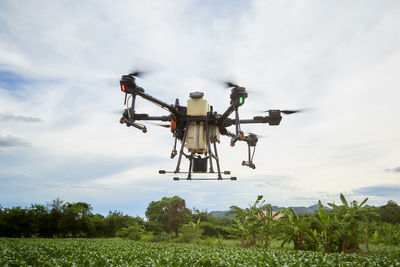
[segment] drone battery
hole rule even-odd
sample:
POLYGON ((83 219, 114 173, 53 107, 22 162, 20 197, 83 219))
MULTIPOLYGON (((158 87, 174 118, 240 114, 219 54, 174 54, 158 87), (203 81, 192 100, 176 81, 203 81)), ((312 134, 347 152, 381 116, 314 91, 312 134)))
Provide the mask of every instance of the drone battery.
POLYGON ((193 164, 192 171, 196 173, 206 173, 207 171, 207 157, 203 158, 197 157, 199 158, 193 158, 193 164))

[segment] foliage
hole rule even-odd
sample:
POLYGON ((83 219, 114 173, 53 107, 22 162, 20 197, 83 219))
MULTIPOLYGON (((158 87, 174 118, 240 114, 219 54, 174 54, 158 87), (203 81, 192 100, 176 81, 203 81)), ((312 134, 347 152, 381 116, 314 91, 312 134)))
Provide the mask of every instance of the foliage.
POLYGON ((226 239, 229 238, 231 238, 231 227, 217 225, 212 223, 208 221, 204 222, 201 222, 203 223, 199 226, 201 227, 203 232, 202 235, 206 237, 216 237, 220 236, 226 239))
POLYGON ((185 223, 191 221, 191 211, 186 207, 185 200, 177 196, 175 196, 171 198, 164 197, 159 201, 152 201, 149 205, 145 213, 148 221, 159 227, 152 230, 162 230, 169 233, 174 232, 177 238, 179 234, 179 227, 185 223))
POLYGON ((385 222, 374 222, 367 226, 369 227, 368 232, 371 233, 370 241, 375 244, 394 245, 400 246, 400 224, 392 224, 385 222))
POLYGON ((293 241, 295 250, 317 250, 318 246, 317 235, 317 231, 311 227, 313 222, 315 222, 315 217, 301 217, 294 212, 292 208, 285 209, 285 208, 280 211, 285 214, 287 218, 281 220, 281 224, 283 232, 287 234, 281 246, 283 246, 287 243, 293 241))
POLYGON ((364 199, 359 205, 355 200, 349 204, 343 194, 341 192, 340 197, 342 205, 338 206, 331 203, 327 204, 333 208, 331 212, 335 218, 335 222, 338 226, 337 232, 341 235, 338 238, 338 246, 337 251, 351 252, 355 252, 360 251, 359 245, 361 237, 366 229, 364 222, 368 222, 368 217, 376 213, 375 212, 363 207, 367 203, 368 198, 364 199))
POLYGON ((145 243, 126 240, 100 239, 0 239, 0 266, 396 266, 400 266, 399 248, 394 248, 388 253, 379 255, 323 253, 319 252, 305 251, 267 250, 260 248, 221 248, 201 246, 188 244, 166 243, 145 243))
POLYGON ((11 237, 115 237, 118 230, 132 226, 136 223, 142 226, 145 224, 142 218, 129 216, 117 211, 111 212, 105 217, 99 214, 92 214, 92 210, 91 205, 83 202, 69 203, 70 202, 63 203, 61 199, 56 199, 46 205, 33 204, 30 208, 25 208, 17 207, 0 209, 0 236, 11 237))
POLYGON ((233 214, 236 216, 231 219, 234 221, 233 228, 233 235, 240 239, 240 246, 244 247, 249 246, 253 246, 257 245, 257 241, 264 242, 264 247, 268 249, 272 226, 274 221, 273 219, 277 215, 272 213, 272 207, 270 204, 266 205, 264 200, 262 200, 263 196, 259 195, 254 204, 249 206, 249 208, 243 209, 236 206, 230 206, 231 211, 227 214, 233 214))
POLYGON ((400 245, 400 223, 395 223, 399 214, 399 207, 395 202, 391 201, 379 208, 365 206, 367 198, 359 204, 355 201, 349 203, 344 196, 340 193, 341 205, 330 204, 331 210, 325 208, 320 201, 316 214, 298 215, 291 208, 281 210, 287 217, 277 220, 276 215, 282 213, 273 213, 271 204, 266 204, 262 196, 258 196, 255 202, 247 208, 243 209, 233 205, 229 214, 234 215, 233 219, 225 218, 216 218, 206 211, 200 211, 194 208, 191 212, 187 207, 184 200, 177 196, 151 202, 146 210, 147 222, 139 217, 128 216, 118 211, 111 211, 105 216, 98 214, 93 214, 91 205, 83 202, 71 203, 56 199, 44 205, 38 204, 33 204, 28 208, 15 207, 11 208, 3 208, 0 204, 0 236, 11 237, 120 237, 126 239, 156 242, 181 242, 202 244, 235 245, 238 240, 241 247, 276 247, 277 240, 281 240, 284 247, 288 245, 296 250, 319 250, 327 253, 336 252, 361 252, 361 248, 370 251, 369 244, 400 245), (177 238, 179 232, 181 236, 177 238))
POLYGON ((196 242, 200 237, 203 231, 202 227, 201 229, 201 225, 200 218, 196 223, 190 222, 181 226, 180 229, 181 235, 178 241, 180 241, 186 243, 196 243, 196 242))
POLYGON ((121 228, 116 234, 116 236, 120 237, 124 237, 129 239, 132 240, 140 240, 140 235, 144 233, 144 227, 136 222, 134 222, 132 226, 126 227, 121 228))
POLYGON ((395 224, 400 224, 400 206, 395 202, 391 200, 389 201, 388 201, 386 205, 380 207, 377 212, 378 212, 380 216, 380 220, 381 220, 388 223, 395 224))
POLYGON ((319 237, 320 245, 324 252, 328 253, 333 252, 340 252, 342 247, 340 243, 341 239, 341 224, 338 220, 338 217, 331 215, 331 212, 324 208, 320 200, 319 203, 319 208, 317 213, 320 223, 316 226, 319 230, 319 237))

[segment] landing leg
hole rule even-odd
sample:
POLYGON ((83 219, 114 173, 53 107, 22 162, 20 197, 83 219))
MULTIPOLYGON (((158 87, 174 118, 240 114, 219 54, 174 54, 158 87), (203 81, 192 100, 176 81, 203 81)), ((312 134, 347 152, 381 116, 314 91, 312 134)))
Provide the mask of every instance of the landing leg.
POLYGON ((214 141, 215 160, 216 160, 218 175, 218 180, 222 180, 222 177, 220 167, 218 154, 216 144, 214 141))
POLYGON ((187 122, 183 138, 179 154, 179 156, 176 169, 175 172, 175 173, 179 173, 181 160, 182 159, 183 151, 187 135, 188 128, 189 124, 189 121, 187 121, 187 122))
POLYGON ((208 125, 208 121, 206 118, 205 126, 207 142, 207 144, 209 156, 210 169, 210 173, 214 173, 214 171, 212 161, 212 155, 210 139, 210 135, 208 125))
POLYGON ((187 180, 192 180, 191 177, 192 165, 193 159, 193 155, 192 153, 189 157, 189 162, 190 160, 188 174, 187 180))

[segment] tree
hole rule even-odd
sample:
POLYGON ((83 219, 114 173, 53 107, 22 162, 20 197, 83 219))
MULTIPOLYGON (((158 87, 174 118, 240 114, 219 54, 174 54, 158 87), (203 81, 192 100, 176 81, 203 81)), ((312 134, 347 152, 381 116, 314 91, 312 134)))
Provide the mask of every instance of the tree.
POLYGON ((61 232, 59 226, 59 222, 61 219, 63 215, 62 206, 63 206, 63 202, 64 201, 59 198, 57 198, 51 202, 47 203, 47 206, 50 211, 49 214, 49 232, 54 236, 56 235, 60 235, 61 232))
POLYGON ((51 235, 49 225, 49 211, 47 207, 43 205, 39 204, 32 204, 30 209, 28 211, 30 219, 31 224, 31 228, 34 235, 44 236, 47 237, 51 237, 51 235))
POLYGON ((269 247, 270 239, 270 237, 272 233, 272 228, 274 224, 275 219, 278 215, 279 214, 277 211, 275 214, 272 210, 272 206, 271 204, 267 204, 261 208, 266 210, 260 213, 262 214, 258 215, 260 216, 261 222, 261 231, 265 240, 264 243, 264 247, 267 248, 269 247))
POLYGON ((62 211, 62 216, 59 222, 59 227, 64 235, 81 236, 87 235, 87 233, 94 231, 93 226, 89 218, 92 214, 91 212, 92 208, 91 205, 83 202, 78 202, 74 203, 67 203, 63 205, 61 209, 62 211))
POLYGON ((235 222, 234 223, 232 227, 233 231, 233 235, 239 238, 240 240, 240 245, 241 247, 245 247, 249 242, 250 235, 251 235, 249 226, 249 222, 248 222, 246 210, 244 210, 236 206, 232 206, 230 207, 231 211, 227 214, 236 214, 234 215, 236 216, 231 219, 235 222))
POLYGON ((104 222, 106 232, 106 236, 110 237, 114 237, 118 231, 122 228, 126 228, 132 226, 136 222, 141 225, 145 224, 144 223, 142 219, 138 220, 139 219, 126 215, 125 216, 122 212, 116 211, 113 212, 109 211, 109 213, 105 219, 104 222))
POLYGON ((400 223, 400 206, 395 202, 391 200, 389 200, 386 205, 381 206, 378 210, 378 212, 382 221, 394 224, 399 223, 400 223))
POLYGON ((132 225, 128 227, 124 227, 119 230, 116 234, 116 236, 121 237, 125 237, 130 239, 131 240, 136 240, 136 241, 140 239, 140 235, 144 233, 144 226, 139 224, 137 221, 134 221, 132 225))
POLYGON ((182 225, 180 228, 181 234, 180 238, 183 242, 188 243, 195 243, 197 240, 201 235, 203 231, 203 230, 201 227, 202 224, 199 218, 196 223, 195 223, 191 221, 187 223, 182 225))
POLYGON ((295 250, 316 250, 318 247, 318 236, 317 231, 312 229, 311 224, 317 219, 314 217, 301 217, 294 212, 292 208, 284 208, 280 211, 288 217, 280 221, 286 236, 284 240, 281 245, 282 246, 288 242, 293 241, 295 250))
POLYGON ((164 197, 159 201, 152 201, 149 205, 147 209, 145 214, 150 224, 160 227, 164 231, 169 233, 174 232, 177 238, 179 234, 179 227, 184 224, 192 220, 191 215, 191 211, 186 207, 185 200, 177 196, 175 196, 171 198, 164 197))
POLYGON ((363 222, 367 222, 369 217, 377 215, 374 211, 363 207, 369 198, 365 198, 359 205, 355 200, 349 204, 346 199, 342 193, 340 193, 340 197, 342 205, 338 206, 329 202, 328 204, 332 209, 332 214, 336 217, 336 221, 341 222, 340 235, 340 251, 349 252, 356 252, 360 251, 359 244, 362 234, 363 236, 365 225, 363 222))
POLYGON ((316 225, 320 232, 320 242, 323 248, 325 253, 337 252, 341 251, 340 241, 341 233, 340 233, 342 225, 338 220, 337 216, 332 217, 329 211, 322 205, 321 201, 317 202, 319 207, 317 213, 320 223, 316 225))
POLYGON ((264 247, 267 248, 269 247, 269 243, 271 231, 274 219, 277 215, 272 212, 272 206, 269 204, 265 205, 265 201, 262 200, 263 196, 259 195, 253 205, 250 205, 247 209, 242 209, 236 206, 231 206, 229 214, 233 214, 237 215, 232 219, 235 223, 233 226, 234 234, 239 238, 241 242, 241 246, 254 246, 257 244, 257 240, 264 241, 264 247))

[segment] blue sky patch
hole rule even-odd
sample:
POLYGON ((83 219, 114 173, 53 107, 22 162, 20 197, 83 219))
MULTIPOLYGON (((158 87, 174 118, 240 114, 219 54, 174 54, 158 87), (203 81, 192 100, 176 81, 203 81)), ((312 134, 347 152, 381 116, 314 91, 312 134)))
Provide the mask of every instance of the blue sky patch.
POLYGON ((400 195, 400 185, 379 185, 375 186, 372 186, 359 188, 353 191, 356 193, 365 194, 363 195, 372 196, 376 196, 390 198, 390 196, 396 196, 400 195))
POLYGON ((26 86, 34 83, 34 80, 25 76, 9 71, 0 70, 0 89, 3 89, 15 96, 19 96, 23 95, 21 93, 25 90, 26 86))

